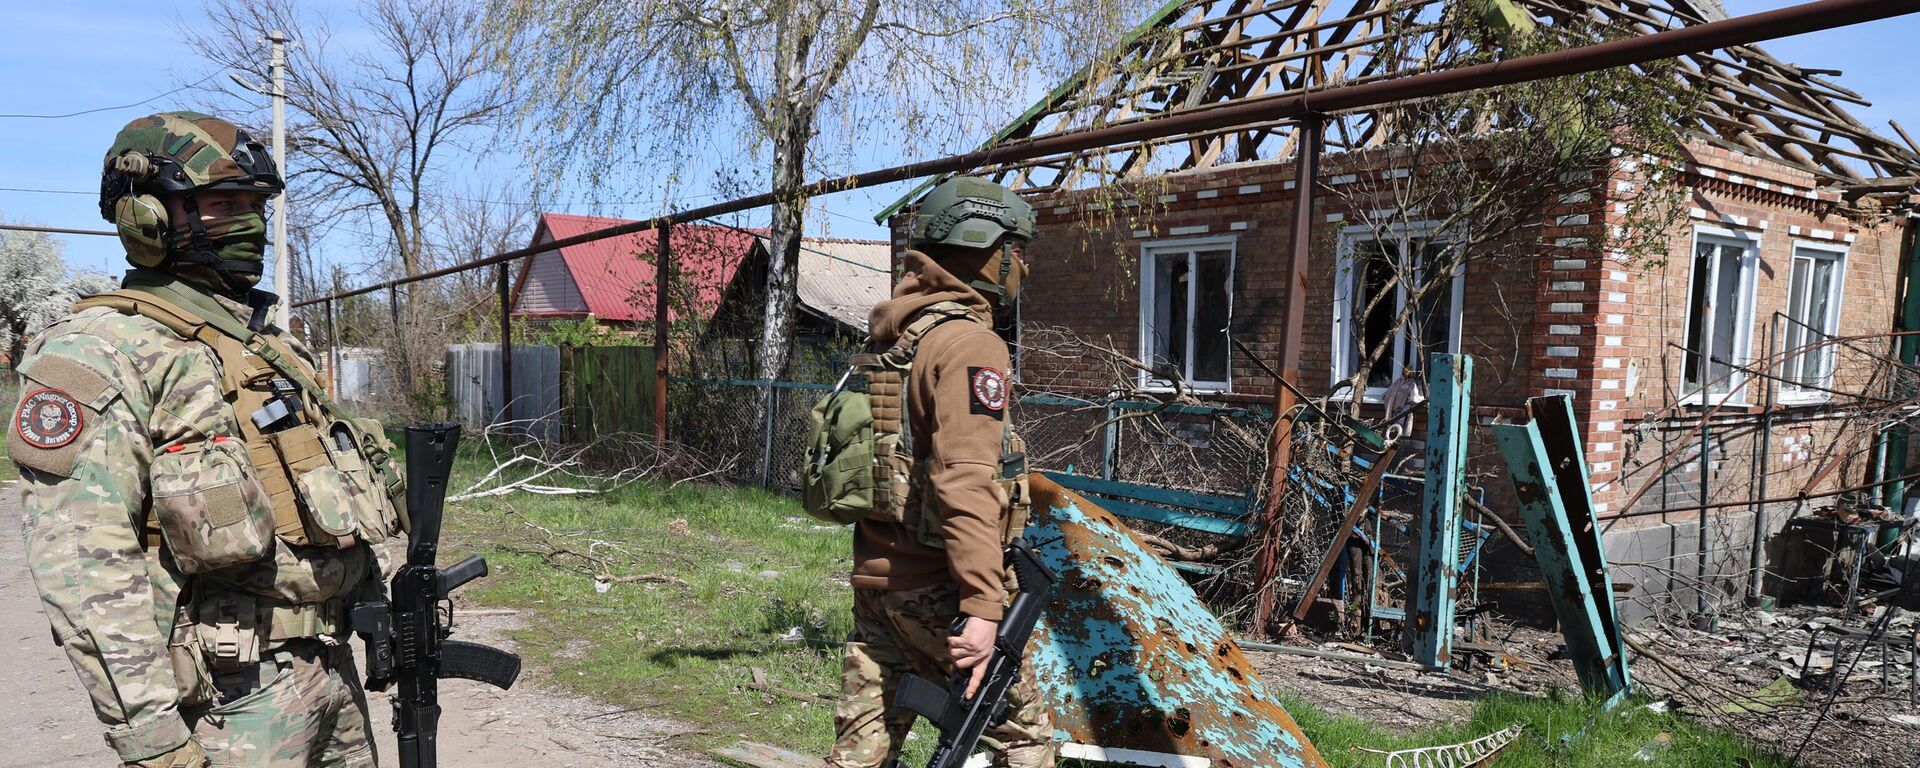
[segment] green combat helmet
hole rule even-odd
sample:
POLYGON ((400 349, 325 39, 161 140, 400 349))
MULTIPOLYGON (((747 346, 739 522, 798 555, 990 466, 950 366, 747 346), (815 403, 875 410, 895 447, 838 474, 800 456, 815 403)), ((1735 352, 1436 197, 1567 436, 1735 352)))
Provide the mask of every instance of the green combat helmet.
POLYGON ((983 178, 960 176, 943 181, 922 198, 909 230, 909 247, 940 246, 957 250, 942 260, 947 267, 981 293, 999 297, 1001 311, 1010 311, 1026 272, 1024 262, 1016 256, 1011 242, 1017 240, 1024 244, 1035 239, 1035 216, 1032 206, 1013 191, 983 178), (997 244, 997 252, 987 252, 997 244))
POLYGON ((265 238, 265 219, 257 213, 201 220, 196 192, 229 189, 273 196, 284 188, 283 181, 266 148, 232 123, 210 115, 183 111, 161 113, 135 119, 118 133, 104 160, 99 204, 102 217, 115 224, 131 264, 152 269, 170 262, 201 263, 219 272, 232 288, 250 288, 262 272, 265 238), (172 222, 159 195, 181 195, 188 222, 172 222))
POLYGON ((1002 235, 1010 235, 1029 242, 1035 238, 1035 216, 1031 205, 1017 194, 996 183, 981 178, 961 176, 948 179, 931 190, 920 202, 910 228, 909 243, 913 246, 935 244, 969 248, 991 247, 1002 235))

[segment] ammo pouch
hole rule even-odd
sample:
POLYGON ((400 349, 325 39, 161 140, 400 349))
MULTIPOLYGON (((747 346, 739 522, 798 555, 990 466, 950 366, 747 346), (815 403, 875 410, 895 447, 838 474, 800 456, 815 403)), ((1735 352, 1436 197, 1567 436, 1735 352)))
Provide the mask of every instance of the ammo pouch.
POLYGON ((175 621, 168 646, 169 658, 179 694, 181 706, 193 706, 211 701, 216 690, 192 615, 191 600, 176 609, 175 621))
POLYGON ((274 513, 267 491, 256 477, 252 465, 238 441, 223 435, 208 441, 169 446, 155 456, 150 466, 152 510, 163 538, 181 570, 190 575, 268 558, 275 544, 274 513))
POLYGON ((232 672, 258 663, 266 653, 290 640, 341 635, 348 630, 347 613, 348 598, 338 597, 316 604, 293 604, 242 592, 221 592, 194 601, 191 631, 196 637, 201 655, 216 673, 232 672))

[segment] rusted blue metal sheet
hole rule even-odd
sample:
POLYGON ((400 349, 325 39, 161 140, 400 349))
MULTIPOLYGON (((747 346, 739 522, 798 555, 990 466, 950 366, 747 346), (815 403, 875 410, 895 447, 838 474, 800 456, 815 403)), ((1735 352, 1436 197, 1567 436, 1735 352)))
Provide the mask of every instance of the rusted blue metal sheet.
POLYGON ((1569 398, 1559 395, 1529 400, 1530 422, 1524 425, 1496 425, 1493 431, 1516 491, 1524 521, 1579 678, 1585 691, 1616 701, 1628 690, 1630 683, 1610 575, 1592 504, 1590 476, 1569 398))
POLYGON ((1140 543, 1117 517, 1038 474, 1031 476, 1035 510, 1026 535, 1041 559, 1059 575, 1055 596, 1029 647, 1036 679, 1052 705, 1056 727, 1067 742, 1208 759, 1215 768, 1307 768, 1327 765, 1259 679, 1252 665, 1217 618, 1209 612, 1180 574, 1140 543))
POLYGON ((1412 612, 1406 628, 1412 639, 1412 654, 1415 661, 1442 669, 1450 667, 1454 628, 1454 598, 1459 576, 1461 522, 1466 484, 1465 476, 1472 381, 1472 357, 1463 355, 1432 354, 1428 362, 1429 386, 1427 447, 1424 488, 1412 579, 1412 612))

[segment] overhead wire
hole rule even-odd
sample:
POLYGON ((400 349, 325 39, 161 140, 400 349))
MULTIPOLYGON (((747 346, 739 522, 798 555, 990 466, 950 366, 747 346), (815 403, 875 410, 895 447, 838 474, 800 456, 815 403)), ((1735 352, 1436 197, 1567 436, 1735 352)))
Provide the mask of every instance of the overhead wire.
POLYGON ((61 119, 142 106, 166 97, 198 86, 214 78, 220 72, 215 72, 197 81, 156 95, 134 103, 96 108, 61 114, 0 114, 0 118, 13 119, 61 119))

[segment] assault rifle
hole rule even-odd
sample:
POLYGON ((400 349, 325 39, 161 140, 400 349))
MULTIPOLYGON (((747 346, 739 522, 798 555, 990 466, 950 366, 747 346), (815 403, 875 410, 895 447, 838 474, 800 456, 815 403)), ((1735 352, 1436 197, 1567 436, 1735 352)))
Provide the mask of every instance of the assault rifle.
POLYGON ((451 677, 480 681, 507 690, 521 671, 517 655, 486 646, 447 639, 451 631, 452 608, 447 596, 461 585, 488 574, 484 559, 475 555, 442 570, 435 563, 448 480, 460 431, 457 423, 406 427, 407 502, 412 524, 407 560, 391 581, 390 602, 372 601, 355 606, 351 618, 352 629, 361 636, 367 647, 367 689, 379 691, 398 681, 394 722, 401 768, 435 768, 437 763, 438 679, 451 677))
MULTIPOLYGON (((894 702, 926 718, 939 729, 940 737, 926 768, 962 768, 986 729, 1004 723, 1010 714, 1005 694, 1017 680, 1028 640, 1050 598, 1056 576, 1037 559, 1023 538, 1016 538, 1004 551, 1004 562, 1016 575, 1019 590, 999 623, 992 656, 985 662, 987 669, 973 699, 964 698, 972 670, 956 670, 946 689, 917 675, 908 675, 899 685, 894 702)), ((960 635, 968 617, 961 616, 950 625, 950 634, 960 635)), ((890 768, 907 768, 897 758, 890 768)))

